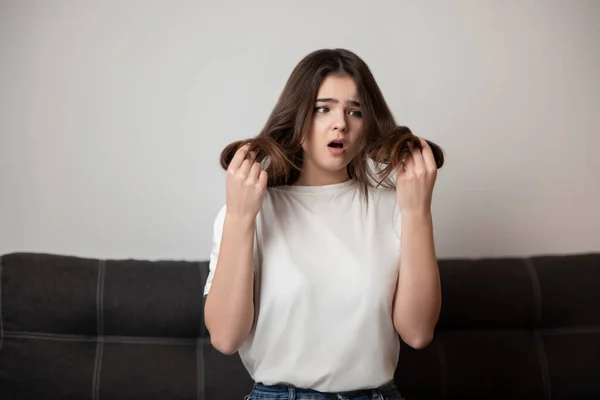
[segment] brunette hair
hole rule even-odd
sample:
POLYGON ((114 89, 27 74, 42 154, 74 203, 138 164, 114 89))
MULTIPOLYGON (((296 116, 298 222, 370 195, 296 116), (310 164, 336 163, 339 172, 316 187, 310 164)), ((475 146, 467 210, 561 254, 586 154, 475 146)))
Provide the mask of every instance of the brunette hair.
MULTIPOLYGON (((365 196, 369 186, 378 185, 393 188, 395 184, 389 175, 401 165, 402 159, 409 150, 408 146, 411 142, 417 149, 422 149, 420 141, 407 126, 398 126, 367 64, 353 52, 343 49, 321 49, 313 52, 304 57, 293 70, 277 102, 261 132, 253 138, 237 141, 228 145, 221 153, 220 161, 222 168, 227 169, 237 149, 246 144, 250 144, 249 151, 257 153, 256 161, 261 162, 268 175, 268 186, 291 185, 295 183, 300 175, 303 159, 302 140, 310 125, 317 93, 324 78, 330 74, 348 75, 353 78, 356 84, 363 117, 363 134, 360 139, 358 153, 347 167, 350 178, 358 181, 365 196)), ((433 152, 437 168, 441 168, 444 162, 443 150, 435 143, 427 141, 433 152)))

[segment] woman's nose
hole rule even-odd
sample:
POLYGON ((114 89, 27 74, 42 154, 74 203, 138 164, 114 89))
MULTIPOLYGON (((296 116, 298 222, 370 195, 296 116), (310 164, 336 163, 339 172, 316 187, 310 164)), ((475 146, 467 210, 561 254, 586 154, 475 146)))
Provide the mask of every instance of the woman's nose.
POLYGON ((346 117, 344 113, 340 114, 342 115, 337 115, 335 120, 334 123, 334 130, 338 130, 344 132, 346 131, 347 127, 346 117))

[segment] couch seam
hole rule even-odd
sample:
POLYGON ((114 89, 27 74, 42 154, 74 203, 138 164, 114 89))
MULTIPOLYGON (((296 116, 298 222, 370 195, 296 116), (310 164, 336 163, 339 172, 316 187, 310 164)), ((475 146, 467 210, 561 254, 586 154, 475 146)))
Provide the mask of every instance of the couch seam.
MULTIPOLYGON (((209 341, 211 338, 172 338, 150 337, 111 335, 103 335, 103 343, 120 344, 162 345, 165 346, 195 346, 197 341, 204 342, 209 341)), ((21 331, 3 330, 4 338, 17 339, 46 340, 52 340, 68 342, 96 342, 98 337, 90 335, 50 333, 27 331, 21 331)), ((585 335, 589 334, 594 335, 600 334, 600 327, 577 327, 575 328, 547 328, 541 329, 542 337, 552 336, 573 335, 585 335)), ((524 329, 513 329, 509 331, 531 331, 524 329)), ((443 332, 446 334, 451 334, 455 332, 443 332)), ((477 331, 477 333, 485 333, 485 331, 477 331)))
POLYGON ((100 377, 104 345, 103 335, 104 335, 103 317, 104 309, 103 305, 105 268, 105 260, 99 260, 96 300, 97 308, 97 341, 96 352, 93 376, 92 391, 92 400, 97 400, 99 396, 100 377))
POLYGON ((541 287, 538 275, 532 259, 529 257, 524 258, 526 267, 531 280, 534 297, 536 318, 534 332, 534 340, 536 345, 538 357, 541 369, 544 392, 544 398, 551 399, 551 384, 549 374, 549 370, 545 348, 542 336, 542 310, 541 287))
POLYGON ((594 334, 600 334, 600 327, 580 326, 578 327, 571 327, 551 328, 543 329, 542 332, 544 336, 550 336, 571 335, 594 334))
POLYGON ((441 392, 440 394, 442 400, 446 399, 447 393, 447 362, 443 345, 441 338, 438 336, 436 339, 436 345, 438 362, 440 366, 441 392))
MULTIPOLYGON (((204 304, 206 297, 203 295, 201 303, 201 315, 198 336, 196 340, 196 373, 197 387, 196 400, 205 400, 205 393, 204 364, 203 337, 206 336, 207 331, 205 326, 204 315, 204 304)), ((200 260, 198 263, 198 270, 200 277, 200 288, 203 293, 204 289, 203 285, 204 271, 203 264, 200 260)))
MULTIPOLYGON (((207 337, 207 330, 205 325, 204 316, 204 307, 206 296, 203 294, 201 304, 202 302, 201 309, 201 315, 199 327, 199 331, 198 333, 199 337, 207 337)), ((205 275, 203 266, 203 262, 198 262, 198 270, 200 277, 200 289, 203 293, 206 282, 207 279, 204 279, 204 275, 205 275), (205 281, 203 286, 203 279, 205 281)), ((205 277, 208 278, 208 276, 205 277)))
MULTIPOLYGON (((102 339, 104 343, 125 344, 163 345, 179 345, 190 346, 194 345, 197 338, 163 338, 130 336, 104 335, 102 339)), ((95 342, 98 340, 97 336, 88 335, 49 333, 25 331, 5 331, 5 338, 20 338, 36 340, 52 340, 70 342, 95 342)))
POLYGON ((205 400, 205 393, 206 389, 204 371, 205 373, 204 362, 204 349, 203 342, 202 338, 198 338, 196 342, 196 352, 197 384, 197 400, 205 400))

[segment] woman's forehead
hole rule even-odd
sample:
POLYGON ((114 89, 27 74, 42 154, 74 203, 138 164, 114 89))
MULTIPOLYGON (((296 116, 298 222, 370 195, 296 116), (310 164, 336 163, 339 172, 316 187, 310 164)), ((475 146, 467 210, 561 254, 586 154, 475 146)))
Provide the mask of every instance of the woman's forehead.
POLYGON ((358 100, 358 92, 356 84, 353 78, 347 75, 328 75, 322 81, 318 91, 317 98, 332 98, 344 102, 348 100, 358 100))

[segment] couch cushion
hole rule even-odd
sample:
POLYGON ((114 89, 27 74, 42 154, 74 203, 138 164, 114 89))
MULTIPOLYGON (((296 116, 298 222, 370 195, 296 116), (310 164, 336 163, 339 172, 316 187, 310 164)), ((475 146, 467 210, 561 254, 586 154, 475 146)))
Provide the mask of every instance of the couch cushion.
POLYGON ((534 266, 539 284, 541 312, 539 324, 543 328, 551 328, 574 327, 580 328, 591 327, 600 327, 600 256, 593 254, 577 254, 579 255, 534 257, 530 260, 534 266))
POLYGON ((3 329, 8 332, 53 333, 60 334, 93 336, 97 334, 97 295, 99 264, 97 260, 39 254, 17 254, 2 256, 2 319, 3 329))
POLYGON ((122 260, 118 261, 108 260, 99 265, 104 267, 102 288, 103 334, 108 335, 188 338, 207 337, 203 320, 203 298, 201 288, 205 279, 202 275, 205 271, 201 264, 193 262, 122 260))
POLYGON ((534 293, 533 280, 526 260, 515 258, 499 258, 497 259, 467 259, 445 260, 439 261, 441 278, 443 286, 443 309, 437 326, 438 330, 501 329, 533 329, 536 325, 536 299, 534 293))
POLYGON ((0 399, 205 399, 204 370, 204 351, 210 343, 203 319, 203 288, 208 269, 207 262, 119 260, 99 260, 59 255, 16 253, 3 256, 0 261, 0 399))
POLYGON ((600 254, 578 254, 515 258, 439 260, 443 297, 442 311, 433 343, 424 350, 416 351, 406 345, 402 346, 396 379, 407 398, 480 398, 493 399, 516 398, 538 399, 561 398, 600 398, 600 382, 597 378, 600 370, 600 291, 600 254))

